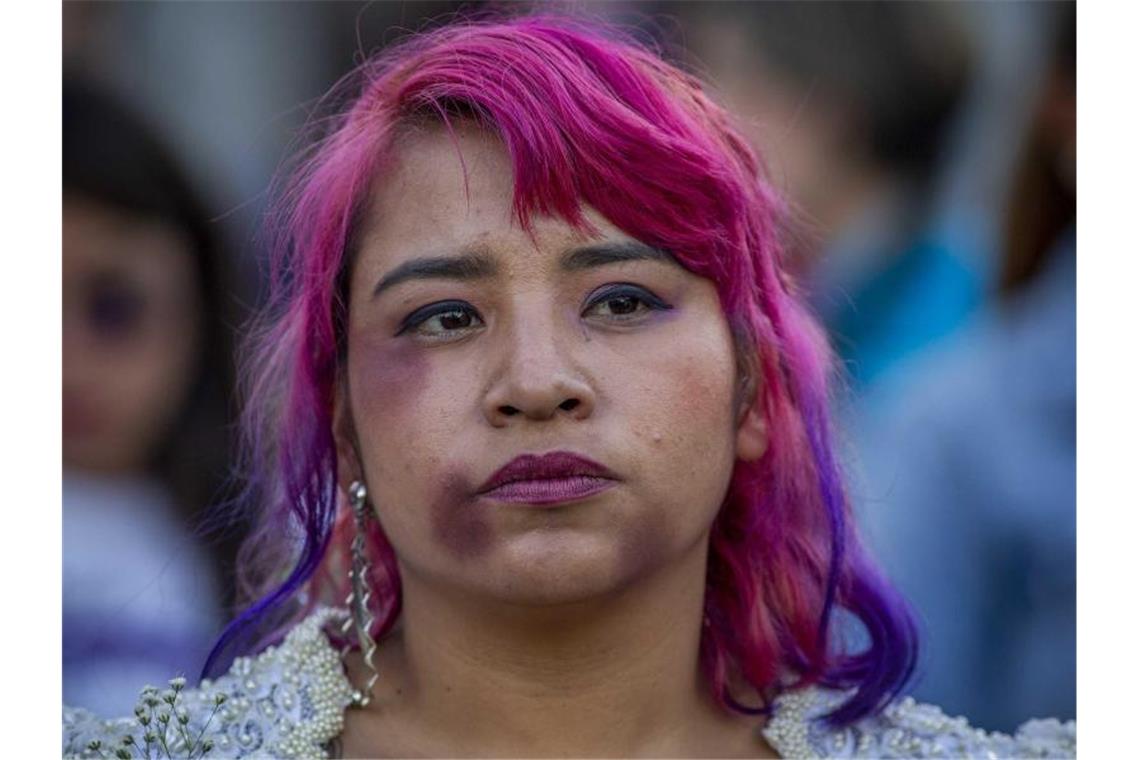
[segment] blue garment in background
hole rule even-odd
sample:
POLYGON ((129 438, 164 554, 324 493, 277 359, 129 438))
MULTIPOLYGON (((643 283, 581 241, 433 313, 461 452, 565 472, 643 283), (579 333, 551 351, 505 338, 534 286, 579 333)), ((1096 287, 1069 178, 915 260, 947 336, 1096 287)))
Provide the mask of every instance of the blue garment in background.
POLYGON ((915 696, 937 703, 987 729, 1009 730, 1029 717, 1049 715, 1064 719, 1075 717, 1075 255, 1071 236, 1051 258, 1049 268, 1013 302, 986 310, 969 327, 884 376, 856 410, 851 425, 857 452, 855 498, 870 543, 892 578, 917 607, 927 635, 915 696))

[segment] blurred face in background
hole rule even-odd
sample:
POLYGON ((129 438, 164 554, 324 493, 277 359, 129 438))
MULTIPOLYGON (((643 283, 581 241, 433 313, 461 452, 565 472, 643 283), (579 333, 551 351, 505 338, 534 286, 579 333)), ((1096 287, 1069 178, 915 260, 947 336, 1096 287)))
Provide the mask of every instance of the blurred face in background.
POLYGON ((200 336, 197 276, 189 241, 168 223, 148 219, 79 195, 66 195, 63 204, 63 456, 65 467, 107 473, 140 472, 149 465, 187 395, 195 375, 200 336))

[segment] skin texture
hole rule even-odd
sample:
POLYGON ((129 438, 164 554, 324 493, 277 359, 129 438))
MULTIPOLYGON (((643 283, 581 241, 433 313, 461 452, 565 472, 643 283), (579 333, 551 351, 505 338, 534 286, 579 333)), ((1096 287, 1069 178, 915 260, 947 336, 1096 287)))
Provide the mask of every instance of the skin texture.
POLYGON ((145 469, 189 390, 200 339, 194 265, 188 244, 174 229, 79 196, 67 196, 63 205, 63 454, 65 467, 108 473, 140 472, 145 469))
POLYGON ((342 487, 360 477, 399 561, 405 602, 401 630, 380 647, 381 682, 373 708, 350 714, 342 744, 345 755, 385 753, 492 755, 766 755, 753 723, 725 714, 709 700, 697 666, 709 528, 722 502, 735 460, 763 454, 765 429, 759 411, 735 407, 739 382, 733 343, 713 284, 668 261, 642 260, 566 271, 559 265, 562 254, 585 244, 633 240, 591 210, 587 216, 599 234, 588 238, 558 219, 536 217, 533 239, 513 220, 510 160, 496 137, 471 126, 458 126, 454 136, 432 127, 401 138, 392 165, 376 185, 350 278, 347 362, 335 412, 342 487), (475 493, 490 475, 519 454, 571 451, 602 463, 618 476, 616 486, 594 496, 545 508, 493 501, 475 493), (498 274, 474 279, 412 279, 375 294, 376 283, 409 259, 478 252, 493 260, 498 274), (441 300, 468 303, 478 317, 432 321, 398 335, 407 315, 441 300), (615 282, 637 285, 673 308, 653 311, 640 301, 595 298, 615 282))

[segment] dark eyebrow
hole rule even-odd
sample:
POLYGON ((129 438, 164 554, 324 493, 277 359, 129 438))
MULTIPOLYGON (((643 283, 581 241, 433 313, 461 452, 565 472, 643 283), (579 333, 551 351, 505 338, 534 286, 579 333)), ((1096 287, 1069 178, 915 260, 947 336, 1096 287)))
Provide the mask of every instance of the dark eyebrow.
POLYGON ((676 266, 680 266, 672 254, 665 250, 632 240, 607 242, 589 245, 573 249, 562 255, 560 262, 561 268, 568 271, 575 271, 609 264, 643 260, 661 261, 676 266))
POLYGON ((481 251, 470 251, 457 256, 426 257, 409 260, 396 267, 380 279, 373 291, 374 298, 387 289, 407 280, 416 279, 446 279, 467 280, 483 278, 494 275, 498 270, 498 266, 488 253, 481 251))

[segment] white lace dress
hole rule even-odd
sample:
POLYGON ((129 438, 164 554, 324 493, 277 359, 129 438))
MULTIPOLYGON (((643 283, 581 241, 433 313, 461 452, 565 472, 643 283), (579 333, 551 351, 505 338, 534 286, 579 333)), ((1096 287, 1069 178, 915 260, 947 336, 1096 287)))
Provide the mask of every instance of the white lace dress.
MULTIPOLYGON (((327 757, 330 742, 341 733, 353 688, 345 676, 339 654, 324 634, 325 624, 347 613, 323 608, 294 628, 283 643, 251 658, 238 658, 227 675, 193 689, 183 689, 180 680, 163 692, 154 689, 142 698, 135 717, 104 721, 85 710, 64 708, 63 749, 65 757, 188 757, 227 758, 264 757, 276 758, 327 757)), ((963 718, 947 718, 938 708, 903 698, 881 713, 840 731, 830 730, 814 719, 845 698, 843 693, 814 688, 785 693, 775 704, 772 717, 760 731, 782 758, 1061 758, 1075 755, 1075 723, 1052 719, 1029 721, 1013 736, 972 729, 963 718)))

